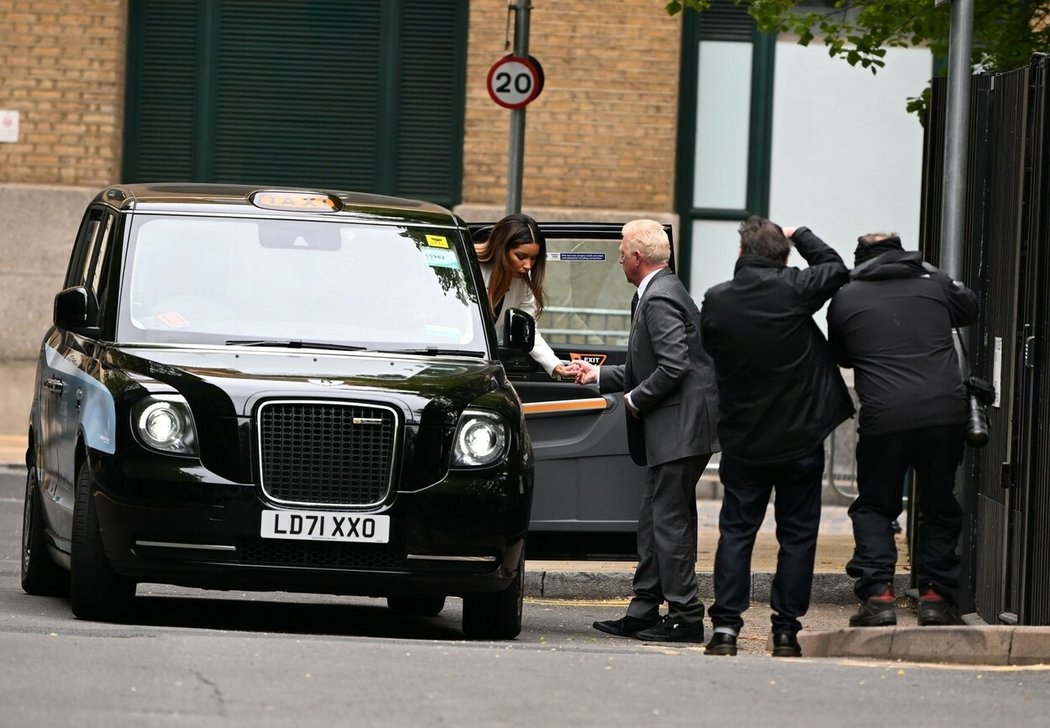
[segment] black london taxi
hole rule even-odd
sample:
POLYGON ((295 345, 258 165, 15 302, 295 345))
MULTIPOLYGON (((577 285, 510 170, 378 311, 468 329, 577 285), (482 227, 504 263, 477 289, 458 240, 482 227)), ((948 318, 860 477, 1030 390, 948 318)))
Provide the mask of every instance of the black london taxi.
POLYGON ((311 592, 382 597, 396 613, 436 616, 450 595, 463 598, 462 631, 473 638, 510 639, 521 629, 525 541, 533 492, 534 462, 523 406, 499 357, 528 355, 534 336, 534 320, 516 310, 499 338, 489 317, 469 227, 450 211, 428 203, 356 193, 218 185, 158 184, 112 186, 96 196, 83 216, 62 290, 54 297, 53 324, 42 341, 29 426, 21 578, 24 591, 37 595, 66 594, 78 618, 133 622, 137 583, 164 583, 204 588, 311 592))

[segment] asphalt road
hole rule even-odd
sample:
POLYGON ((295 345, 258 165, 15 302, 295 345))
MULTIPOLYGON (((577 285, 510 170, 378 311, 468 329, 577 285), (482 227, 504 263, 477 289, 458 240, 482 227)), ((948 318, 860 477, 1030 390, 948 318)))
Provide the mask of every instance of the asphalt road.
POLYGON ((732 658, 706 657, 700 648, 652 645, 604 636, 589 628, 592 620, 621 616, 624 603, 526 602, 524 631, 516 641, 500 643, 465 641, 459 628, 459 603, 454 598, 436 618, 394 618, 378 600, 317 596, 204 592, 150 585, 139 588, 141 620, 132 626, 74 620, 66 600, 28 597, 19 586, 22 470, 0 470, 0 727, 118 726, 604 726, 656 724, 663 726, 880 726, 913 719, 925 726, 1042 725, 1050 708, 1050 671, 1040 668, 983 668, 821 659, 784 660, 751 653, 732 658))

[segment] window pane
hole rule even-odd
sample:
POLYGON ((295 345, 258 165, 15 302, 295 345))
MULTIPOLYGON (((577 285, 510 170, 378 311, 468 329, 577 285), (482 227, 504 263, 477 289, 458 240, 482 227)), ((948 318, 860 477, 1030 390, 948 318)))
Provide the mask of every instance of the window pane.
POLYGON ((711 287, 732 278, 739 249, 738 221, 715 221, 695 220, 692 227, 692 253, 690 263, 690 292, 698 304, 702 303, 705 292, 711 287))
POLYGON ((544 286, 546 306, 538 321, 538 326, 547 342, 553 345, 578 344, 625 346, 630 327, 630 303, 636 288, 626 280, 619 262, 619 239, 604 239, 555 238, 551 235, 547 239, 548 254, 544 286))
POLYGON ((752 43, 725 41, 700 41, 698 55, 698 68, 696 152, 693 203, 696 208, 746 209, 746 203, 752 63, 752 43))

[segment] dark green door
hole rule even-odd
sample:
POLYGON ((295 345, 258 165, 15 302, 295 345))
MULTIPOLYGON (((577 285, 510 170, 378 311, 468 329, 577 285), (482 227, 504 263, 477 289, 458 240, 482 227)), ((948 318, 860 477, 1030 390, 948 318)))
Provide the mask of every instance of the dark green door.
POLYGON ((318 186, 421 198, 449 206, 460 202, 468 3, 421 0, 305 0, 277 2, 245 0, 131 0, 123 181, 179 181, 318 186))

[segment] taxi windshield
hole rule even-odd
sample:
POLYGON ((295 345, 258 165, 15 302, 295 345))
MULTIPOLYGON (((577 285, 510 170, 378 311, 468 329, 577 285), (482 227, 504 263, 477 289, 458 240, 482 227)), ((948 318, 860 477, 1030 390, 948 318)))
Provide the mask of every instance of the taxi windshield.
POLYGON ((486 352, 484 328, 480 317, 477 293, 466 273, 455 231, 400 225, 351 222, 137 215, 128 242, 116 339, 123 342, 201 343, 252 342, 311 342, 379 349, 410 348, 469 353, 486 352))

